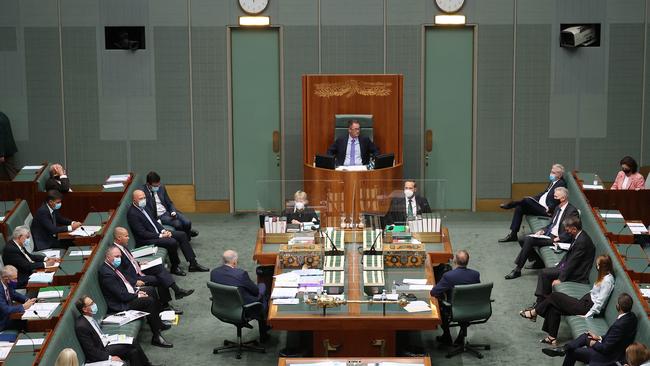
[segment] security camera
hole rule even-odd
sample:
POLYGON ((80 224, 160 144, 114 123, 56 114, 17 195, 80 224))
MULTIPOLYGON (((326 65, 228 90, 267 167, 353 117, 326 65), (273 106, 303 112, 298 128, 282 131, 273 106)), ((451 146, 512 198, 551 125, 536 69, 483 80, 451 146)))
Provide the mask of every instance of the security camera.
POLYGON ((561 36, 560 43, 561 47, 583 47, 588 46, 592 44, 597 41, 597 32, 596 28, 592 25, 581 25, 577 26, 573 26, 565 29, 561 31, 561 36))

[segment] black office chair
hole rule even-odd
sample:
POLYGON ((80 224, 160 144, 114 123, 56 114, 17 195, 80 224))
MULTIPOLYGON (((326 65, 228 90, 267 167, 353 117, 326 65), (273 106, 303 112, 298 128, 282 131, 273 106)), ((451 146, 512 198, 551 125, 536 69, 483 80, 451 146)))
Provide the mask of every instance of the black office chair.
POLYGON ((214 348, 213 353, 216 354, 222 351, 233 350, 237 350, 237 359, 241 359, 241 355, 243 350, 264 353, 266 348, 260 347, 257 341, 242 342, 242 328, 247 328, 252 329, 253 327, 249 322, 255 319, 250 315, 262 312, 262 305, 259 301, 248 304, 244 304, 241 295, 236 286, 231 286, 223 285, 212 282, 206 282, 211 294, 211 311, 213 315, 223 322, 233 324, 237 329, 237 342, 233 342, 228 340, 224 340, 224 346, 214 348))
POLYGON ((445 358, 450 358, 461 353, 468 352, 480 359, 484 357, 477 349, 489 350, 491 345, 485 344, 471 344, 466 340, 467 336, 467 329, 470 325, 486 323, 492 314, 491 299, 491 291, 493 287, 493 283, 485 283, 483 284, 457 285, 452 289, 452 303, 444 302, 442 303, 451 308, 451 320, 450 327, 460 326, 459 335, 463 337, 464 342, 449 352, 445 358))

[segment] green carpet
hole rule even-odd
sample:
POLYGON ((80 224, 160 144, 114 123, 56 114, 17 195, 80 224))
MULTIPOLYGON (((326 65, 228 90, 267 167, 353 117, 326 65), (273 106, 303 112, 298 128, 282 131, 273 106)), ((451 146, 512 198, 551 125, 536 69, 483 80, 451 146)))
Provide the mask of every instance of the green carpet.
MULTIPOLYGON (((449 227, 453 250, 466 249, 470 254, 469 267, 480 271, 482 282, 493 282, 493 316, 487 323, 470 327, 468 338, 470 342, 491 344, 491 350, 482 352, 485 356, 481 361, 466 353, 448 360, 444 356, 446 351, 437 349, 435 338, 441 331, 410 333, 409 343, 424 347, 431 356, 433 365, 531 365, 561 365, 561 358, 552 359, 540 353, 543 345, 538 342, 545 335, 541 330, 541 321, 533 323, 520 317, 517 312, 534 301, 533 294, 536 282, 536 271, 525 269, 521 278, 509 281, 504 280, 504 275, 512 269, 513 261, 519 250, 518 243, 501 244, 496 241, 508 232, 510 213, 477 213, 453 212, 448 214, 444 225, 449 227)), ((195 365, 234 364, 245 365, 277 365, 278 351, 286 346, 287 332, 273 331, 272 338, 266 345, 266 354, 246 353, 237 361, 233 353, 213 354, 211 349, 222 344, 224 339, 234 340, 236 336, 235 328, 219 321, 210 314, 209 292, 206 286, 210 273, 189 273, 187 277, 177 277, 179 286, 196 289, 194 295, 173 303, 186 313, 181 317, 179 325, 164 333, 166 339, 175 344, 173 349, 161 349, 150 345, 150 333, 146 325, 141 333, 140 342, 153 363, 163 363, 168 366, 189 364, 195 365)), ((252 257, 257 229, 257 215, 191 214, 193 225, 201 234, 192 241, 200 263, 211 268, 221 265, 221 255, 226 248, 238 250, 240 266, 250 272, 253 279, 255 266, 252 257)), ((244 329, 244 340, 255 339, 258 334, 257 329, 244 329)), ((562 325, 559 337, 562 342, 569 340, 568 328, 562 325)))

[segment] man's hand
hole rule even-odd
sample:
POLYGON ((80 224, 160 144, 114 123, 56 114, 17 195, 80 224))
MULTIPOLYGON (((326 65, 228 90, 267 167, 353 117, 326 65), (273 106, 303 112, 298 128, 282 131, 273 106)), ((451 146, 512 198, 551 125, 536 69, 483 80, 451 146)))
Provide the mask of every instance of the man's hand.
POLYGON ((139 298, 141 298, 148 297, 147 293, 143 291, 138 291, 138 293, 137 294, 139 298))
POLYGON ((556 243, 560 242, 560 238, 559 237, 555 237, 554 239, 553 237, 553 242, 556 243))
POLYGON ((139 287, 141 287, 145 285, 145 282, 141 280, 137 280, 136 282, 136 286, 139 287))
POLYGON ((83 225, 79 222, 75 221, 74 220, 71 224, 72 229, 75 230, 83 225))
POLYGON ((170 214, 172 217, 176 217, 177 213, 174 211, 175 212, 171 212, 170 214))
POLYGON ((57 262, 58 262, 57 258, 47 258, 45 262, 45 263, 47 266, 51 266, 55 264, 57 262))
POLYGON ((294 219, 290 222, 293 224, 300 224, 300 221, 299 221, 295 219, 294 219))
POLYGON ((118 356, 111 356, 111 361, 122 361, 122 359, 118 356))
POLYGON ((26 300, 24 304, 23 305, 24 310, 26 310, 30 308, 33 304, 37 302, 38 299, 36 298, 32 298, 27 300, 26 300))
POLYGON ((558 279, 557 279, 552 282, 552 286, 556 286, 560 284, 562 282, 558 279))
POLYGON ((534 234, 539 235, 540 235, 544 234, 544 230, 539 230, 534 234))
POLYGON ((170 231, 164 230, 162 233, 163 237, 162 235, 163 238, 168 238, 172 236, 172 233, 170 231))
POLYGON ((592 347, 598 342, 595 340, 590 340, 589 343, 590 344, 587 346, 592 347))
POLYGON ((4 156, 0 156, 0 163, 4 163, 5 161, 5 157, 4 156))

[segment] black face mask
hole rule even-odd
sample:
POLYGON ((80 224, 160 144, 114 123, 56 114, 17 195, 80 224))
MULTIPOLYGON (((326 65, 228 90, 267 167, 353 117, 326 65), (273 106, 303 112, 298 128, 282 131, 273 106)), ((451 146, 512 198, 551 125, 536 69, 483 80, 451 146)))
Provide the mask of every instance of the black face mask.
POLYGON ((622 170, 625 174, 629 174, 631 171, 631 169, 629 168, 622 168, 622 170))

